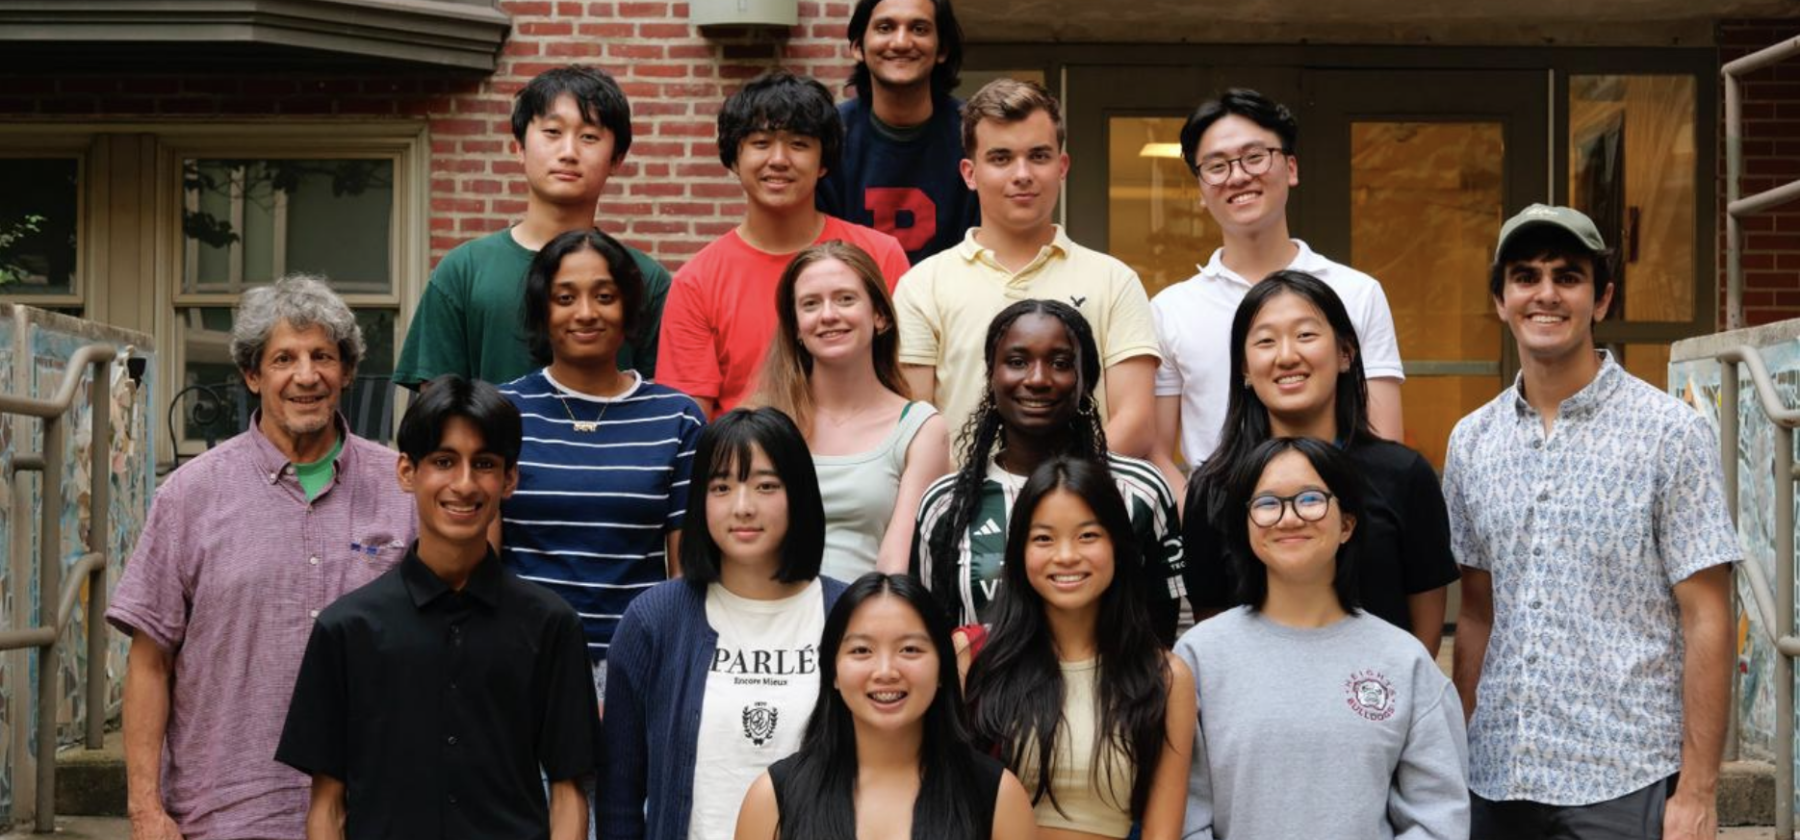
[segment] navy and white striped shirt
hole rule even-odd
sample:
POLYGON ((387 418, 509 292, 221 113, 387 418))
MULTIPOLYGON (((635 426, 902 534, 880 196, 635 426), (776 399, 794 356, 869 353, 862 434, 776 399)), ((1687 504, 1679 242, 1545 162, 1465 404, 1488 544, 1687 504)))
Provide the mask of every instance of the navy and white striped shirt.
POLYGON ((500 387, 521 412, 523 433, 518 490, 502 505, 502 557, 520 577, 547 587, 568 601, 581 616, 592 661, 603 662, 613 633, 630 600, 666 578, 666 534, 680 528, 685 512, 692 458, 705 417, 695 400, 671 388, 640 380, 620 397, 590 397, 562 386, 541 369, 500 387), (595 432, 576 431, 575 422, 598 422, 595 432))

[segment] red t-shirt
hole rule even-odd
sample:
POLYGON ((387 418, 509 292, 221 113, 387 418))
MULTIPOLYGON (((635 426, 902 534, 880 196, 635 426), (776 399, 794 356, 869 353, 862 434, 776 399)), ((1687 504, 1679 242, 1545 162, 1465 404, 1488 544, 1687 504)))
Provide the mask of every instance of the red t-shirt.
MULTIPOLYGON (((719 413, 732 409, 753 391, 771 339, 779 329, 774 296, 781 275, 795 254, 771 254, 752 248, 732 230, 708 245, 676 273, 664 304, 659 342, 657 380, 703 401, 717 400, 719 413)), ((867 252, 880 268, 890 291, 910 266, 902 248, 892 236, 829 216, 816 243, 842 240, 867 252)))

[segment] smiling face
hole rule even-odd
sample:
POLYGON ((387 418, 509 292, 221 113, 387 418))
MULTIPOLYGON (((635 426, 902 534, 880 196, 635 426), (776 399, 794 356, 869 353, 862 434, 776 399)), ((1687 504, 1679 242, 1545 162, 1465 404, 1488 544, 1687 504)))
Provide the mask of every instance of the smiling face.
MULTIPOLYGON (((1354 521, 1343 515, 1334 496, 1328 503, 1323 518, 1308 522, 1296 510, 1294 501, 1282 507, 1280 519, 1270 526, 1260 526, 1245 512, 1251 550, 1266 568, 1272 584, 1277 578, 1293 585, 1321 585, 1329 589, 1334 579, 1337 550, 1353 533, 1354 521)), ((1286 497, 1309 491, 1330 491, 1306 457, 1299 452, 1288 450, 1271 459, 1258 480, 1252 500, 1267 494, 1286 497)))
POLYGON ((403 454, 398 460, 397 471, 401 488, 415 497, 421 552, 428 553, 486 542, 490 525, 499 514, 500 503, 516 488, 517 468, 507 466, 502 456, 488 451, 479 428, 466 417, 454 416, 445 421, 439 447, 416 464, 403 454))
POLYGON ((836 677, 834 684, 859 729, 892 730, 919 725, 937 694, 941 663, 923 618, 903 599, 888 593, 871 598, 857 607, 846 626, 846 632, 835 658, 836 677))
POLYGON ((533 199, 556 205, 584 205, 597 201, 611 175, 614 164, 614 135, 603 127, 584 122, 579 106, 573 95, 563 93, 543 114, 532 119, 522 141, 514 144, 533 199))
MULTIPOLYGON (((1227 235, 1245 235, 1275 231, 1277 225, 1286 226, 1285 210, 1289 189, 1298 185, 1298 162, 1291 154, 1273 154, 1267 171, 1258 175, 1247 174, 1240 162, 1232 164, 1227 179, 1217 186, 1197 180, 1203 204, 1227 235)), ((1240 115, 1230 114, 1214 122, 1202 135, 1196 149, 1196 159, 1202 167, 1209 161, 1232 159, 1266 149, 1281 149, 1283 144, 1278 134, 1240 115)))
POLYGON ((549 299, 547 326, 555 364, 581 368, 613 365, 624 339, 624 300, 604 257, 592 249, 584 248, 565 255, 548 289, 549 299))
POLYGON ((343 388, 352 372, 343 367, 339 347, 323 325, 315 324, 299 330, 283 318, 269 333, 256 370, 243 372, 247 387, 258 396, 261 412, 260 429, 267 438, 291 458, 295 458, 304 439, 326 432, 332 426, 343 388))
POLYGON ((1026 574, 1031 585, 1044 600, 1046 608, 1075 612, 1095 607, 1113 579, 1115 570, 1113 542, 1090 506, 1075 493, 1059 488, 1042 497, 1032 515, 1024 553, 1026 574))
POLYGON ((1079 367, 1076 347, 1066 327, 1054 317, 1039 313, 1028 313, 1015 320, 1002 335, 996 346, 990 379, 996 409, 1008 431, 1038 435, 1047 434, 1070 423, 1076 414, 1080 397, 1079 367))
POLYGON ((1059 146, 1055 123, 1047 112, 1038 110, 1021 120, 1006 122, 984 118, 975 126, 976 152, 973 158, 962 160, 961 169, 966 185, 978 194, 981 211, 981 226, 1003 229, 1015 235, 1028 236, 1044 230, 1052 223, 1062 183, 1068 172, 1069 159, 1059 146))
POLYGON ((767 568, 771 574, 780 566, 780 551, 788 529, 788 501, 785 487, 772 462, 760 447, 753 446, 748 474, 739 479, 737 464, 725 464, 708 479, 705 514, 709 534, 719 547, 722 563, 739 562, 767 568))
POLYGON ((1541 257, 1537 259, 1510 262, 1506 265, 1500 297, 1495 300, 1498 315, 1508 326, 1517 344, 1521 356, 1540 362, 1552 363, 1594 351, 1593 322, 1604 318, 1611 302, 1613 287, 1609 285, 1596 301, 1593 261, 1589 258, 1541 257))
POLYGON ((852 44, 852 54, 855 60, 865 64, 878 88, 913 88, 929 85, 933 70, 948 57, 941 52, 934 4, 929 0, 882 0, 873 10, 860 44, 852 44))
POLYGON ((1340 343, 1321 310, 1294 293, 1281 293, 1267 299, 1250 324, 1244 348, 1245 376, 1273 419, 1288 429, 1316 427, 1321 419, 1331 417, 1335 406, 1337 377, 1350 369, 1351 355, 1340 343))
POLYGON ((836 259, 823 259, 806 266, 794 281, 794 293, 798 338, 803 347, 818 362, 867 359, 876 334, 891 327, 876 310, 869 294, 866 281, 848 265, 836 259))
POLYGON ((818 180, 824 175, 821 144, 818 138, 782 129, 777 131, 757 131, 749 133, 740 144, 734 168, 749 201, 767 211, 782 213, 805 211, 812 208, 818 180))

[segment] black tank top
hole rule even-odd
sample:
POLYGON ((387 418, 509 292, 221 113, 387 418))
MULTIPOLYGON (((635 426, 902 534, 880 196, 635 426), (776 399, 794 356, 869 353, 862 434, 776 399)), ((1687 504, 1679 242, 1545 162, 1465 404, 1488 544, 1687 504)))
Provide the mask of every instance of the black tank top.
MULTIPOLYGON (((974 821, 973 831, 969 836, 970 840, 990 840, 999 786, 1004 769, 996 759, 968 748, 963 751, 974 772, 974 787, 969 793, 974 821)), ((818 791, 804 792, 790 790, 793 772, 799 756, 795 754, 776 762, 769 769, 781 822, 788 825, 788 803, 791 796, 819 796, 818 791)), ((917 806, 915 803, 915 819, 913 836, 918 839, 920 826, 916 818, 917 806)), ((942 838, 927 838, 927 840, 942 840, 942 838)))

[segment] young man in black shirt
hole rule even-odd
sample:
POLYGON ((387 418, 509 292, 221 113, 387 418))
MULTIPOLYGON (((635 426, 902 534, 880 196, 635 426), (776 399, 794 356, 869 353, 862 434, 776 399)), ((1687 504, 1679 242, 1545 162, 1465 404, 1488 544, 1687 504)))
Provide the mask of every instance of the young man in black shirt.
POLYGON ((566 601, 502 568, 486 539, 502 502, 516 487, 521 434, 518 411, 492 385, 445 374, 412 403, 399 428, 398 484, 416 499, 420 536, 398 566, 322 611, 309 640, 276 758, 314 778, 306 831, 309 838, 520 838, 574 840, 585 837, 588 806, 581 784, 594 770, 598 714, 581 625, 566 601), (550 780, 546 807, 543 778, 550 780))

